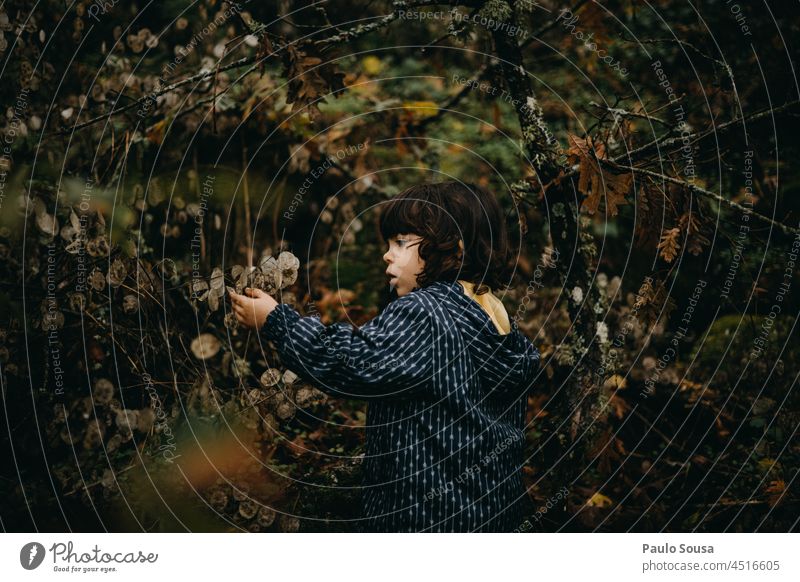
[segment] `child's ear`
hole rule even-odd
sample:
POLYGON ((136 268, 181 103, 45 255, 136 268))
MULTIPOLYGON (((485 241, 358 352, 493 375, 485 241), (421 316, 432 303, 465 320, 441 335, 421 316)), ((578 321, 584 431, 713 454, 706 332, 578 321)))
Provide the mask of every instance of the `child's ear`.
POLYGON ((458 243, 460 251, 460 255, 464 253, 464 244, 462 239, 459 239, 458 243))

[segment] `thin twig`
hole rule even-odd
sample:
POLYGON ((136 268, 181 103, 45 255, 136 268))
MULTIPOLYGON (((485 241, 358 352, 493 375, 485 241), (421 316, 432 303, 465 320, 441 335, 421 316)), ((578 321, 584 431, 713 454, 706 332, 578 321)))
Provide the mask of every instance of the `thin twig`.
POLYGON ((771 225, 780 230, 785 234, 791 236, 795 236, 800 235, 800 229, 796 228, 777 222, 766 216, 745 207, 714 192, 707 190, 689 182, 655 172, 642 168, 621 165, 607 160, 598 160, 603 164, 611 166, 615 168, 644 175, 684 187, 693 192, 712 198, 720 203, 740 212, 752 215, 762 221, 771 225))

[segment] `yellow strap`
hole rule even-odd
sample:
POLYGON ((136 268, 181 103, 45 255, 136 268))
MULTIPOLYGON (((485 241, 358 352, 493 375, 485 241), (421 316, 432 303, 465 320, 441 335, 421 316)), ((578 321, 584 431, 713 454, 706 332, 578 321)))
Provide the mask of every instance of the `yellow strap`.
POLYGON ((463 280, 458 280, 463 287, 465 294, 477 302, 489 316, 499 333, 503 335, 508 334, 511 328, 507 311, 501 301, 490 291, 481 295, 474 294, 474 283, 463 280))

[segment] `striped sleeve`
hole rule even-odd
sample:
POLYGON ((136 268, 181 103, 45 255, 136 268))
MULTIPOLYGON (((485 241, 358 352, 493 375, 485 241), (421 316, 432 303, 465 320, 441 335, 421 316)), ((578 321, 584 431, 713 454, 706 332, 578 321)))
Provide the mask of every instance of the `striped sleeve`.
POLYGON ((261 336, 274 343, 284 365, 326 393, 341 397, 367 399, 405 396, 422 389, 432 374, 433 364, 433 341, 431 316, 419 302, 409 296, 395 300, 381 313, 360 328, 344 323, 325 325, 315 317, 303 317, 289 305, 281 304, 270 313, 261 329, 261 336))

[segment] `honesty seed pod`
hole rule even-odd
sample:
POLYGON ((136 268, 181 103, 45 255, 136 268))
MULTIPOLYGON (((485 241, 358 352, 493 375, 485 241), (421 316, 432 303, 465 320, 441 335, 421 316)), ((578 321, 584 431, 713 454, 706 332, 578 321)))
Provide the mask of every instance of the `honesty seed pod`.
POLYGON ((275 368, 268 368, 262 375, 260 379, 261 384, 266 388, 274 386, 280 381, 282 376, 281 371, 275 368))
POLYGON ((205 360, 214 357, 219 351, 221 347, 221 344, 217 338, 213 335, 205 332, 193 340, 191 344, 191 350, 197 359, 205 360))
POLYGON ((93 397, 96 404, 106 404, 110 403, 114 395, 114 386, 109 379, 101 378, 95 382, 93 393, 93 397))

